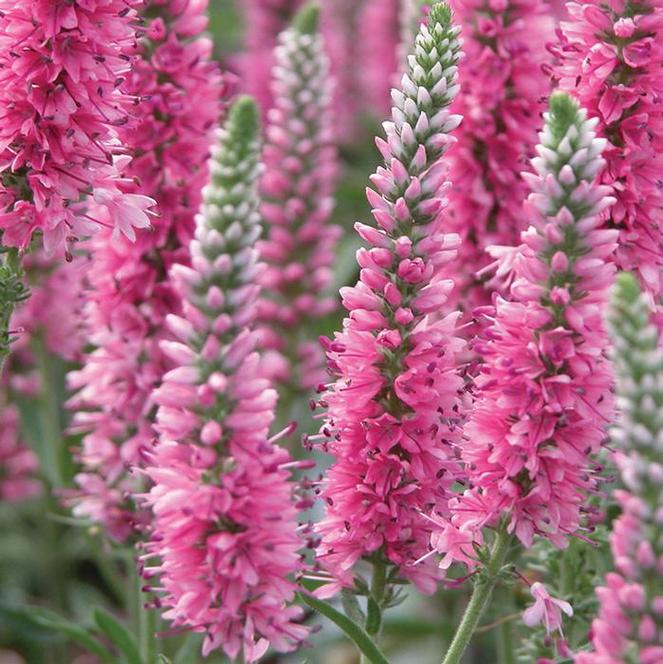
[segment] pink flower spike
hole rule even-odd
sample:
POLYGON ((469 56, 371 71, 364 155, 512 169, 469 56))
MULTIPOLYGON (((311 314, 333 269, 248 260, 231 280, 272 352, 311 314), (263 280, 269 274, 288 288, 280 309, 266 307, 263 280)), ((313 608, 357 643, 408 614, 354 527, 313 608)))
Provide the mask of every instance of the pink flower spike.
MULTIPOLYGON (((89 286, 84 323, 86 341, 94 348, 85 356, 82 368, 68 374, 69 387, 76 392, 68 404, 73 413, 72 429, 84 435, 78 460, 83 467, 78 479, 80 494, 71 500, 75 513, 111 527, 113 538, 126 539, 142 518, 129 498, 143 481, 126 471, 129 466, 141 466, 156 437, 153 421, 156 408, 153 391, 173 364, 161 342, 172 341, 178 330, 171 331, 165 323, 168 315, 182 314, 175 284, 197 274, 183 264, 189 263, 188 244, 193 234, 194 220, 208 175, 207 159, 229 86, 212 60, 212 43, 202 35, 207 23, 205 1, 150 0, 141 8, 146 31, 139 43, 130 49, 133 67, 123 86, 142 101, 135 109, 139 123, 117 127, 120 140, 138 155, 125 169, 126 181, 120 189, 107 184, 95 190, 90 213, 110 225, 114 216, 120 224, 114 230, 104 229, 88 243, 93 260, 86 275, 89 286), (152 196, 157 202, 158 215, 154 217, 148 207, 152 196), (131 240, 135 226, 150 227, 131 240), (124 211, 129 214, 135 225, 124 225, 124 211)), ((187 317, 195 318, 195 310, 188 308, 187 317)))
POLYGON ((553 73, 560 89, 572 93, 598 122, 596 131, 608 141, 598 179, 601 184, 612 186, 617 203, 600 215, 603 227, 618 229, 619 241, 614 258, 618 268, 636 274, 647 296, 657 325, 663 327, 663 188, 660 183, 663 170, 663 106, 660 99, 663 86, 663 7, 659 0, 644 0, 635 4, 620 2, 605 3, 601 0, 586 0, 568 3, 568 20, 561 23, 558 40, 553 49, 557 57, 553 73))
POLYGON ((458 283, 456 299, 468 313, 475 307, 491 303, 491 292, 507 293, 508 286, 496 274, 491 280, 476 275, 492 262, 486 251, 492 245, 513 245, 518 243, 520 234, 528 226, 528 220, 522 209, 522 202, 527 196, 527 183, 520 177, 523 166, 533 157, 542 115, 552 85, 543 68, 551 59, 545 44, 554 38, 554 25, 546 0, 450 0, 463 31, 465 57, 460 64, 461 93, 454 102, 453 111, 465 116, 455 135, 459 143, 450 154, 450 179, 453 185, 449 193, 449 205, 445 212, 450 230, 458 232, 463 240, 458 256, 448 269, 458 283))
POLYGON ((267 223, 267 238, 257 246, 267 267, 260 278, 264 296, 259 305, 259 320, 264 323, 263 346, 271 351, 264 362, 266 374, 274 380, 284 381, 303 392, 309 392, 326 379, 323 354, 305 335, 306 328, 331 312, 336 304, 325 291, 329 289, 336 246, 341 229, 328 223, 334 206, 333 193, 338 168, 330 112, 332 82, 329 76, 329 65, 322 38, 317 32, 318 8, 307 7, 297 14, 291 26, 279 36, 273 78, 274 107, 269 111, 263 162, 265 169, 262 179, 263 215, 267 223), (288 175, 284 175, 284 163, 296 166, 288 175), (303 337, 298 343, 293 343, 293 335, 303 337))
POLYGON ((353 584, 356 564, 363 558, 379 558, 401 577, 413 581, 422 592, 434 593, 439 575, 428 541, 435 524, 425 514, 448 514, 447 496, 459 472, 454 451, 461 433, 457 423, 462 417, 463 378, 457 364, 465 343, 455 335, 457 315, 440 316, 437 307, 452 284, 439 277, 441 266, 454 255, 458 239, 444 232, 439 215, 420 212, 429 200, 442 204, 448 183, 435 175, 435 187, 427 183, 427 175, 438 172, 451 141, 443 140, 453 90, 457 90, 458 33, 447 7, 440 3, 433 11, 428 26, 421 26, 408 72, 403 79, 403 107, 409 115, 409 122, 397 105, 392 110, 392 122, 385 123, 388 149, 378 176, 390 184, 378 193, 369 189, 368 200, 380 213, 378 228, 358 224, 357 230, 370 247, 359 250, 360 282, 341 292, 349 312, 341 331, 325 343, 330 372, 336 379, 320 400, 327 410, 321 433, 325 449, 335 460, 323 482, 321 497, 325 505, 325 516, 315 529, 322 538, 316 552, 318 564, 333 577, 328 593, 353 584), (420 205, 409 208, 402 196, 416 182, 422 181, 420 205), (438 119, 419 139, 413 130, 425 112, 438 119), (422 154, 423 163, 410 160, 414 154, 422 154), (426 98, 426 109, 418 107, 418 98, 426 98), (429 96, 419 94, 422 87, 429 96), (404 306, 406 297, 412 306, 404 306))
POLYGON ((462 530, 507 524, 507 530, 528 549, 536 536, 547 538, 554 546, 565 547, 569 537, 580 532, 586 496, 596 491, 601 478, 591 467, 593 455, 601 449, 613 412, 611 367, 605 356, 607 340, 601 316, 615 268, 605 260, 615 247, 615 233, 589 225, 604 202, 605 190, 594 183, 595 166, 600 157, 602 143, 593 130, 594 124, 569 96, 556 92, 541 135, 540 157, 532 161, 538 176, 529 179, 532 192, 525 207, 532 227, 522 234, 522 244, 512 252, 497 249, 498 271, 511 272, 509 297, 495 299, 494 310, 475 347, 483 361, 475 383, 475 404, 465 427, 461 453, 470 487, 451 507, 451 516, 442 533, 450 527, 462 530), (556 180, 565 165, 573 163, 575 183, 556 180), (569 198, 576 200, 571 209, 564 209, 569 198), (560 187, 550 187, 551 178, 560 187))
POLYGON ((211 174, 190 247, 195 277, 177 287, 184 313, 195 332, 185 342, 190 353, 177 356, 181 372, 170 372, 159 389, 157 422, 158 444, 152 449, 144 472, 152 481, 152 487, 139 500, 152 511, 144 561, 153 561, 148 576, 159 575, 159 603, 172 626, 204 633, 203 656, 221 648, 233 660, 241 652, 245 662, 256 662, 270 646, 283 653, 297 648, 310 632, 301 622, 302 610, 295 605, 295 578, 302 570, 297 520, 299 505, 289 481, 293 463, 287 452, 276 444, 277 439, 293 430, 291 426, 270 439, 268 429, 274 418, 276 395, 263 377, 255 347, 258 336, 252 329, 258 292, 254 282, 258 266, 255 245, 260 225, 258 186, 260 148, 258 107, 248 96, 236 101, 220 134, 220 144, 212 150, 211 174), (210 306, 206 294, 216 284, 222 283, 225 297, 210 306), (217 321, 222 314, 228 323, 219 331, 217 321), (189 307, 200 313, 187 318, 189 307))

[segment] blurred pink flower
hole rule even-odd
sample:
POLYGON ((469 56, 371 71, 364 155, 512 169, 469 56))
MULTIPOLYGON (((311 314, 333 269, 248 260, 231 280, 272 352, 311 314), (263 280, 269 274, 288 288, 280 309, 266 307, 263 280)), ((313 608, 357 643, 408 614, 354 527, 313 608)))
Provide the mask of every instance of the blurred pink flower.
POLYGON ((261 301, 259 318, 263 322, 264 346, 273 350, 265 369, 274 368, 274 377, 289 383, 293 388, 311 391, 325 380, 323 352, 305 336, 306 326, 332 312, 338 305, 328 292, 336 245, 341 229, 329 223, 333 207, 333 194, 338 168, 330 111, 332 85, 322 39, 316 29, 303 31, 295 25, 282 33, 276 52, 273 87, 275 102, 268 114, 263 162, 265 169, 261 182, 262 213, 267 225, 267 237, 258 246, 267 267, 261 277, 264 296, 261 301), (282 356, 282 361, 276 361, 275 352, 282 356))
POLYGON ((553 36, 553 23, 546 0, 451 0, 452 5, 463 30, 463 48, 466 54, 460 65, 462 93, 455 100, 453 110, 464 118, 457 134, 458 144, 450 155, 450 203, 446 211, 449 229, 459 233, 463 241, 456 260, 449 265, 448 272, 457 282, 456 300, 469 313, 476 306, 489 304, 491 291, 507 292, 497 278, 486 287, 486 275, 476 275, 492 261, 485 249, 492 245, 513 245, 518 243, 521 231, 527 227, 528 221, 522 210, 522 203, 527 194, 527 186, 520 176, 533 156, 542 115, 551 86, 543 67, 551 59, 545 45, 553 36))

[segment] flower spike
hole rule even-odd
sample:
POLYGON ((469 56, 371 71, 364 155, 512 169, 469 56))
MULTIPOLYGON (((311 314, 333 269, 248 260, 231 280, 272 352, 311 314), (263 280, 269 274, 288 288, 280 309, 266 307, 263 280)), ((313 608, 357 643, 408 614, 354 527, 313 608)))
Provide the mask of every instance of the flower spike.
POLYGON ((301 570, 297 516, 289 480, 291 464, 289 455, 267 436, 277 395, 260 374, 253 322, 259 288, 255 282, 259 267, 255 243, 261 231, 257 189, 260 170, 259 109, 252 99, 244 96, 234 103, 211 160, 211 182, 205 189, 202 210, 196 221, 195 239, 191 243, 192 267, 175 266, 172 271, 176 287, 183 300, 183 316, 168 315, 167 323, 178 340, 162 342, 163 349, 177 366, 167 374, 156 394, 159 440, 145 471, 154 484, 144 499, 153 512, 145 562, 157 558, 158 564, 144 568, 145 577, 160 575, 159 605, 165 607, 164 617, 175 626, 204 632, 203 655, 221 647, 233 659, 242 649, 245 662, 257 661, 271 645, 282 652, 294 649, 306 636, 309 629, 299 624, 301 609, 291 605, 296 587, 292 578, 301 570))
POLYGON ((623 513, 614 521, 610 540, 615 569, 605 577, 605 585, 596 589, 600 605, 599 614, 592 624, 592 651, 577 654, 576 664, 601 664, 607 661, 634 661, 651 664, 663 661, 663 633, 660 626, 663 613, 663 458, 661 408, 663 404, 663 358, 658 329, 650 320, 650 299, 643 294, 633 274, 623 273, 618 276, 608 317, 608 321, 614 345, 612 354, 617 376, 617 388, 620 422, 612 431, 612 439, 617 448, 615 456, 624 488, 614 491, 623 513))
POLYGON ((453 446, 458 443, 463 381, 456 361, 465 344, 455 333, 457 315, 437 316, 454 283, 439 277, 440 269, 457 251, 458 236, 443 232, 441 220, 447 186, 444 155, 455 141, 449 133, 459 125, 460 117, 450 113, 449 106, 458 90, 457 67, 460 56, 459 31, 446 4, 433 7, 427 25, 421 26, 400 90, 393 90, 392 121, 384 123, 387 138, 376 141, 386 163, 371 178, 374 188, 367 191, 376 225, 356 224, 357 233, 371 247, 358 250, 360 281, 353 287, 340 290, 348 316, 333 340, 325 340, 330 371, 338 377, 322 400, 328 407, 324 434, 330 438, 323 448, 336 457, 321 491, 327 514, 317 527, 322 539, 316 555, 319 562, 336 580, 321 592, 332 593, 341 585, 353 585, 353 565, 363 556, 391 566, 399 576, 412 580, 423 592, 434 592, 438 574, 433 560, 425 560, 432 523, 423 514, 431 509, 446 513, 447 492, 458 475, 453 446))
POLYGON ((473 566, 472 544, 482 542, 482 526, 497 526, 503 519, 524 547, 530 547, 536 534, 561 547, 579 530, 586 495, 596 491, 600 479, 592 465, 592 456, 601 448, 613 411, 611 394, 612 372, 604 353, 607 343, 601 317, 614 271, 609 258, 615 246, 617 232, 601 229, 600 213, 613 202, 609 189, 594 182, 604 163, 600 155, 606 142, 595 134, 596 123, 566 93, 553 94, 533 164, 536 174, 524 174, 532 191, 524 208, 532 224, 522 235, 522 244, 502 260, 512 273, 509 299, 497 298, 493 316, 477 348, 484 361, 476 383, 476 402, 465 429, 462 455, 470 488, 459 498, 451 501, 452 519, 433 537, 433 545, 445 555, 444 566, 455 560, 473 566))
POLYGON ((261 210, 268 227, 268 238, 259 245, 262 260, 268 265, 262 278, 264 297, 261 303, 260 318, 265 324, 263 345, 272 350, 266 363, 269 375, 304 391, 310 391, 326 379, 322 366, 324 361, 317 343, 304 335, 305 327, 334 310, 337 303, 325 293, 329 286, 336 242, 341 228, 328 224, 333 208, 333 192, 338 169, 330 112, 331 86, 323 40, 318 32, 319 10, 316 5, 307 5, 297 14, 291 27, 280 35, 273 80, 274 106, 269 112, 264 155, 265 172, 260 183, 264 203, 261 210))

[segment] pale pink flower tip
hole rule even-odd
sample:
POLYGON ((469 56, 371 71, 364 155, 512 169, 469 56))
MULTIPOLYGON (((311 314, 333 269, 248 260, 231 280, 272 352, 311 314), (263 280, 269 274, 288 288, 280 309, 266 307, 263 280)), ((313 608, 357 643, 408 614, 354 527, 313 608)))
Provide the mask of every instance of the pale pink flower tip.
POLYGON ((546 632, 549 634, 556 631, 562 632, 562 612, 570 617, 574 615, 571 605, 567 602, 550 596, 544 585, 539 582, 532 583, 530 591, 535 600, 534 604, 524 611, 523 616, 523 621, 525 625, 531 628, 541 623, 545 626, 546 632))

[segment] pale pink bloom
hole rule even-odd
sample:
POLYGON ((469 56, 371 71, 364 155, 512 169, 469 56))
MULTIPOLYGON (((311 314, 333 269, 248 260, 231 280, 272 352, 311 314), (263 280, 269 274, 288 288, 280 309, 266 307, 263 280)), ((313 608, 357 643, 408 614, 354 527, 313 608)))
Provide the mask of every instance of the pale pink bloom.
POLYGON ((523 621, 525 625, 531 628, 539 624, 543 623, 548 634, 558 631, 562 634, 562 612, 570 617, 573 616, 573 610, 571 606, 568 602, 552 597, 548 592, 544 585, 539 582, 532 583, 530 591, 536 602, 524 611, 523 616, 523 621))
POLYGON ((617 448, 615 458, 624 488, 613 492, 623 512, 613 521, 610 542, 615 571, 606 575, 604 583, 597 590, 600 607, 591 629, 591 651, 578 654, 575 661, 580 664, 622 663, 628 661, 657 664, 663 660, 663 544, 660 534, 663 523, 663 465, 661 461, 661 430, 655 399, 659 398, 663 368, 663 351, 660 347, 659 334, 654 324, 649 322, 649 298, 640 293, 633 276, 624 274, 619 277, 608 319, 613 337, 613 358, 618 378, 617 387, 618 401, 621 411, 619 425, 613 429, 613 443, 617 448))

